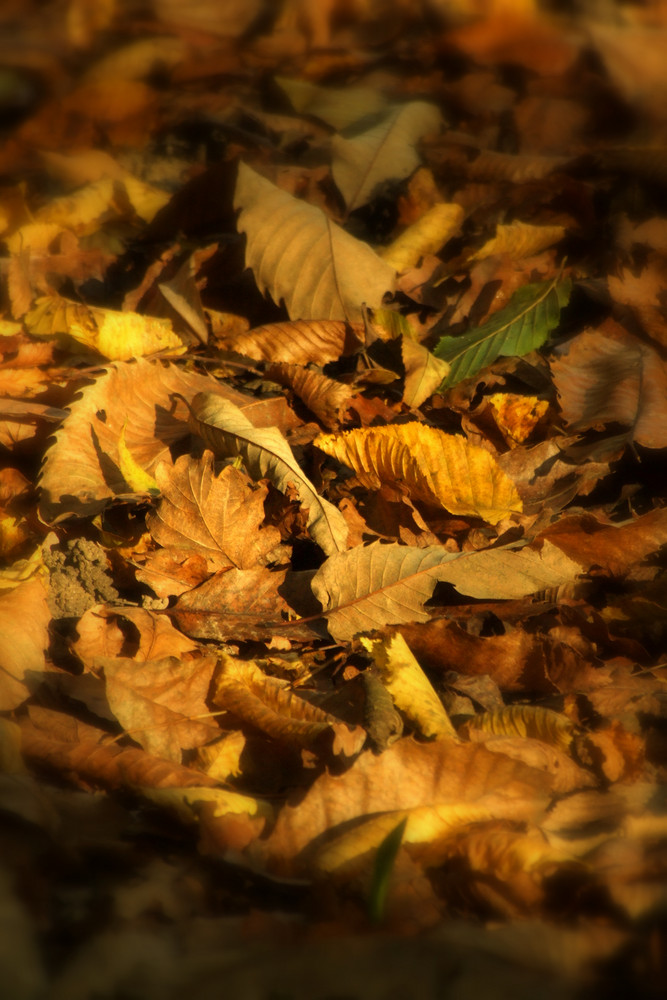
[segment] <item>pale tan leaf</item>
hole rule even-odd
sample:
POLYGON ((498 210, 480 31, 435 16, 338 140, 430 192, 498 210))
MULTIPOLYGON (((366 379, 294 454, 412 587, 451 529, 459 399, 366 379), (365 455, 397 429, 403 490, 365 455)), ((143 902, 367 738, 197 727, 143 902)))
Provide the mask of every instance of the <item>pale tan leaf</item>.
POLYGON ((351 430, 338 435, 319 435, 313 444, 353 469, 365 485, 377 489, 383 484, 402 482, 407 486, 414 498, 434 506, 443 507, 451 513, 480 517, 493 524, 522 509, 521 500, 513 483, 487 450, 471 444, 462 436, 448 434, 439 429, 412 422, 411 423, 351 430))
POLYGON ((72 645, 73 650, 88 671, 96 658, 121 656, 131 642, 134 648, 134 661, 137 665, 146 661, 176 655, 184 658, 196 648, 196 644, 179 632, 165 616, 137 607, 125 607, 120 611, 99 604, 87 610, 77 623, 77 638, 72 645))
POLYGON ((417 408, 436 391, 451 369, 449 363, 438 358, 430 351, 410 337, 403 335, 401 339, 402 360, 406 371, 403 401, 409 406, 417 408))
POLYGON ((397 707, 414 723, 421 734, 428 738, 447 736, 458 742, 456 732, 441 701, 400 632, 385 639, 370 639, 362 638, 361 642, 370 653, 381 678, 397 707))
POLYGON ((281 385, 290 387, 322 424, 330 428, 335 428, 339 426, 344 411, 350 403, 351 391, 349 386, 328 377, 318 372, 306 369, 299 365, 273 364, 266 369, 266 377, 281 385))
POLYGON ((546 541, 540 551, 531 548, 485 550, 477 552, 453 553, 440 546, 415 547, 377 542, 365 547, 358 546, 348 551, 330 556, 312 578, 312 590, 322 605, 330 633, 338 640, 350 639, 360 632, 367 632, 386 625, 429 620, 424 604, 432 594, 437 580, 451 582, 460 593, 479 598, 517 598, 573 580, 581 571, 580 565, 546 541))
POLYGON ((320 321, 297 320, 293 322, 281 322, 258 327, 224 341, 228 348, 248 357, 272 363, 305 364, 312 362, 321 365, 337 360, 342 356, 354 352, 364 342, 364 330, 361 324, 349 325, 340 320, 320 321))
POLYGON ((440 248, 460 230, 464 215, 463 207, 454 203, 437 203, 430 208, 417 220, 388 245, 379 249, 378 254, 398 272, 404 271, 417 266, 423 256, 437 253, 440 248))
POLYGON ((427 133, 438 131, 442 123, 441 114, 436 105, 422 101, 414 101, 391 109, 377 122, 366 131, 351 138, 345 138, 341 135, 334 136, 332 142, 332 175, 345 201, 349 213, 371 200, 380 185, 389 180, 401 180, 407 177, 422 163, 415 147, 419 139, 427 133))
POLYGON ((185 403, 172 395, 177 392, 187 397, 206 388, 235 400, 241 405, 253 401, 228 387, 198 374, 183 372, 175 366, 140 359, 133 363, 109 364, 107 371, 91 385, 84 388, 69 406, 69 414, 55 435, 55 440, 46 453, 40 481, 42 491, 41 514, 48 523, 63 515, 90 516, 102 510, 113 496, 129 493, 129 488, 120 469, 119 443, 122 427, 127 422, 126 443, 136 461, 150 475, 160 461, 169 457, 169 447, 187 433, 187 411, 185 403))
POLYGON ((367 87, 347 87, 339 89, 317 85, 302 79, 278 76, 274 78, 278 85, 287 95, 295 111, 300 114, 318 117, 339 132, 360 119, 385 111, 389 102, 387 98, 378 90, 367 87))
POLYGON ((147 515, 147 526, 154 539, 162 546, 183 549, 195 549, 206 557, 210 567, 217 570, 232 565, 245 569, 265 563, 269 555, 280 543, 280 532, 275 528, 262 526, 265 517, 264 502, 267 492, 267 486, 253 484, 238 470, 229 465, 216 477, 214 473, 212 452, 205 451, 203 457, 181 456, 173 466, 161 462, 156 469, 156 480, 162 495, 156 510, 147 515))
POLYGON ((284 301, 291 319, 361 320, 363 304, 371 308, 380 306, 385 294, 393 290, 395 273, 367 244, 357 240, 331 221, 321 209, 299 200, 281 190, 241 162, 239 170, 234 203, 240 210, 238 228, 247 236, 246 263, 253 271, 260 291, 269 291, 275 302, 284 301))
POLYGON ((517 260, 534 255, 560 241, 564 236, 566 231, 564 227, 559 225, 532 225, 516 220, 507 225, 497 224, 495 236, 489 240, 475 253, 471 256, 470 261, 478 261, 494 255, 505 254, 513 260, 517 260))
POLYGON ((300 468, 286 440, 276 427, 257 429, 232 402, 219 397, 214 393, 197 393, 192 402, 190 421, 192 427, 218 454, 242 457, 250 475, 256 479, 269 478, 282 492, 294 487, 300 500, 308 510, 308 526, 313 538, 327 554, 346 549, 348 530, 343 514, 333 505, 320 496, 300 468))

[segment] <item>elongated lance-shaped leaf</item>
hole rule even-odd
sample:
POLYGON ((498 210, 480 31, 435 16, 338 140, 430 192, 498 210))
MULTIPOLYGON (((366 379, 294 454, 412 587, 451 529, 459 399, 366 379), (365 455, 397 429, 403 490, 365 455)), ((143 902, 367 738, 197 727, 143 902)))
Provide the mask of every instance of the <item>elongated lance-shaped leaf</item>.
POLYGON ((344 551, 347 545, 348 528, 343 514, 332 504, 322 498, 300 468, 290 447, 277 427, 256 428, 237 406, 211 392, 199 392, 191 401, 189 424, 193 431, 201 436, 217 455, 241 456, 250 475, 254 479, 267 478, 283 492, 292 484, 302 504, 308 509, 308 527, 313 539, 327 555, 344 551))
POLYGON ((522 356, 542 346, 558 324, 561 310, 568 302, 571 291, 571 279, 559 280, 560 276, 550 281, 525 285, 514 294, 507 307, 497 312, 483 325, 459 337, 442 337, 433 351, 436 356, 450 364, 450 372, 441 384, 441 391, 456 384, 494 362, 500 356, 522 356))

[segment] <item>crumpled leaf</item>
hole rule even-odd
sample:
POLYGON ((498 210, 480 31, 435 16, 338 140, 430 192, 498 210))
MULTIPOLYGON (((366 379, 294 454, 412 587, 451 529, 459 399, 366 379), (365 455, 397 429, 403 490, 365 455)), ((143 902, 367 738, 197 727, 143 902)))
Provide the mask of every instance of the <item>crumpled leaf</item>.
POLYGON ((201 458, 196 459, 189 455, 181 456, 173 466, 161 462, 156 469, 156 481, 162 495, 157 508, 147 516, 147 526, 156 542, 165 547, 194 550, 205 556, 210 567, 217 570, 232 565, 244 569, 263 564, 280 543, 280 533, 276 527, 262 527, 265 515, 264 502, 268 491, 265 485, 252 484, 244 474, 229 465, 218 476, 214 474, 212 453, 206 450, 201 458))
POLYGON ((332 139, 332 174, 350 212, 369 202, 380 185, 389 180, 401 180, 408 176, 420 165, 421 159, 415 149, 416 143, 424 134, 437 131, 443 121, 437 105, 422 101, 413 101, 390 110, 376 123, 367 130, 348 139, 338 134, 332 139))
POLYGON ((322 210, 284 192, 241 162, 233 205, 241 210, 237 226, 247 236, 246 263, 253 271, 257 284, 261 291, 268 291, 278 304, 283 299, 291 319, 361 320, 363 304, 371 308, 380 307, 384 295, 393 290, 395 273, 366 243, 354 238, 330 220, 322 210))
POLYGON ((378 250, 379 255, 398 272, 404 271, 416 266, 424 255, 437 253, 440 248, 460 230, 464 215, 463 208, 457 203, 440 203, 434 205, 390 243, 378 250))
POLYGON ((351 728, 333 716, 307 701, 290 689, 288 683, 264 673, 254 661, 243 661, 223 653, 220 659, 221 671, 216 680, 214 698, 216 704, 226 709, 245 722, 281 743, 316 752, 327 749, 335 755, 354 756, 361 750, 367 735, 360 727, 351 728))
POLYGON ((564 419, 572 429, 581 429, 619 422, 629 427, 628 438, 647 448, 667 448, 667 365, 657 352, 616 325, 608 322, 600 330, 584 332, 569 342, 566 352, 551 360, 550 364, 564 419))
POLYGON ((522 503, 514 485, 487 450, 471 444, 463 436, 447 434, 439 429, 413 422, 405 424, 356 429, 338 434, 319 435, 314 442, 317 447, 352 468, 365 486, 376 490, 386 483, 404 483, 413 498, 434 506, 442 507, 454 514, 478 516, 493 524, 522 509, 522 503))
POLYGON ((218 454, 242 457, 250 475, 256 479, 267 477, 283 492, 292 487, 308 511, 308 527, 313 538, 327 554, 345 549, 348 535, 347 524, 341 512, 332 504, 322 498, 300 468, 286 440, 277 428, 256 428, 231 401, 225 400, 213 393, 207 392, 195 395, 190 408, 190 425, 218 454))
POLYGON ((197 374, 183 372, 175 366, 139 359, 133 363, 113 363, 92 385, 86 386, 69 406, 69 414, 56 432, 55 439, 47 451, 40 478, 42 492, 41 515, 48 524, 63 515, 91 516, 102 510, 114 496, 129 493, 129 487, 120 470, 119 442, 123 425, 127 422, 126 443, 136 461, 148 474, 152 474, 159 461, 169 457, 169 447, 186 433, 187 406, 174 393, 190 396, 203 389, 210 389, 237 401, 242 405, 251 400, 227 386, 197 374))
POLYGON ((450 363, 450 372, 443 382, 442 389, 453 386, 465 378, 472 376, 501 356, 522 356, 542 346, 558 324, 561 310, 569 301, 571 280, 558 277, 552 280, 523 286, 513 296, 508 306, 494 313, 488 321, 476 329, 457 337, 445 336, 438 343, 434 350, 435 356, 450 363))
POLYGON ((319 365, 324 365, 356 350, 364 342, 364 330, 361 324, 349 325, 339 320, 297 320, 293 322, 275 323, 257 327, 223 342, 228 348, 248 357, 272 363, 283 363, 304 365, 313 362, 319 365))
POLYGON ((514 260, 534 255, 560 241, 565 235, 565 227, 558 225, 544 225, 536 226, 516 220, 507 225, 498 224, 496 228, 496 234, 471 256, 471 261, 479 261, 493 255, 505 254, 514 260))
POLYGON ((480 599, 500 599, 517 598, 573 580, 581 571, 580 565, 546 541, 540 551, 526 547, 522 549, 505 548, 455 554, 440 546, 415 547, 377 542, 365 547, 358 546, 348 551, 330 556, 315 573, 311 583, 313 592, 321 604, 330 634, 338 641, 352 639, 357 633, 370 631, 385 625, 427 621, 430 617, 423 605, 431 596, 438 580, 449 582, 461 593, 480 599))
POLYGON ((397 707, 414 723, 421 734, 428 738, 447 736, 458 741, 458 736, 440 699, 401 634, 396 633, 386 639, 372 639, 362 638, 361 642, 371 655, 381 678, 397 707))
POLYGON ((343 413, 350 403, 351 391, 349 386, 328 377, 318 372, 306 369, 299 365, 273 364, 266 369, 266 377, 279 384, 290 387, 322 424, 328 427, 336 427, 340 424, 343 413))
POLYGON ((160 352, 168 352, 174 356, 185 352, 187 345, 173 330, 171 320, 142 315, 132 312, 121 312, 110 310, 95 309, 89 311, 88 322, 84 323, 75 321, 70 324, 68 332, 75 340, 111 360, 128 360, 160 352))

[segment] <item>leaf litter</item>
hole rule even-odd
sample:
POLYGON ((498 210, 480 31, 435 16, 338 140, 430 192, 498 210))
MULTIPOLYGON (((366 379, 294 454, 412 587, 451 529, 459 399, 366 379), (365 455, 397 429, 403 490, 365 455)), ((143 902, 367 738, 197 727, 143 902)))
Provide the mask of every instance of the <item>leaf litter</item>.
POLYGON ((5 59, 1 82, 0 219, 0 809, 3 819, 1 980, 12 997, 154 996, 433 997, 456 990, 483 995, 611 995, 653 996, 664 971, 664 695, 667 622, 665 487, 665 117, 664 3, 555 6, 542 0, 412 4, 394 0, 174 4, 28 3, 0 13, 5 59))

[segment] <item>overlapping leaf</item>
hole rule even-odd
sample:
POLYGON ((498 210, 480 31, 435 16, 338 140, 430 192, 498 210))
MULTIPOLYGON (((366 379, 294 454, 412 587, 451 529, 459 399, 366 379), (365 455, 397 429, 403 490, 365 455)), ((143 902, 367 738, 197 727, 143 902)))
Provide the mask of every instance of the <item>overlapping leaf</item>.
POLYGON ((380 305, 385 294, 393 290, 395 273, 367 244, 354 238, 330 220, 323 211, 284 192, 244 164, 240 164, 235 196, 235 207, 241 209, 237 226, 247 236, 246 263, 252 269, 260 291, 268 291, 276 302, 283 300, 291 319, 360 320, 362 303, 372 308, 380 305))
POLYGON ((314 575, 311 586, 322 607, 329 631, 339 641, 350 639, 359 633, 371 631, 388 624, 428 621, 429 616, 424 604, 432 594, 438 580, 449 582, 461 593, 480 599, 503 599, 520 597, 573 580, 581 571, 580 565, 548 542, 540 550, 528 548, 515 550, 506 548, 466 553, 453 553, 440 546, 418 547, 377 543, 330 556, 314 575))
POLYGON ((425 133, 437 131, 442 121, 440 113, 436 105, 421 101, 416 101, 394 108, 369 129, 351 138, 338 135, 333 138, 332 145, 333 153, 332 174, 350 212, 369 202, 380 185, 387 180, 401 180, 410 175, 422 162, 414 146, 425 133))
POLYGON ((250 475, 255 479, 268 478, 281 490, 287 491, 291 486, 308 512, 308 526, 313 538, 327 554, 344 550, 347 542, 348 529, 344 517, 336 507, 321 497, 299 466, 286 440, 277 428, 256 428, 233 403, 222 399, 213 393, 198 393, 191 402, 190 422, 194 431, 202 436, 217 454, 242 457, 250 475))
POLYGON ((478 516, 494 524, 522 508, 521 501, 514 485, 489 452, 469 443, 463 436, 447 434, 439 429, 413 422, 405 424, 351 430, 339 435, 321 435, 313 442, 325 452, 354 469, 365 486, 376 489, 384 483, 405 483, 413 497, 428 504, 442 507, 454 514, 478 516))
POLYGON ((474 375, 501 356, 521 356, 542 346, 559 323, 561 309, 568 303, 571 287, 570 279, 557 280, 525 285, 515 294, 507 307, 497 312, 483 325, 458 337, 444 336, 433 351, 437 357, 448 362, 452 368, 442 384, 443 389, 455 385, 462 380, 474 375))

